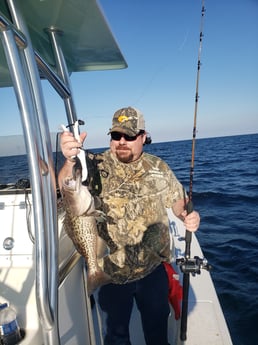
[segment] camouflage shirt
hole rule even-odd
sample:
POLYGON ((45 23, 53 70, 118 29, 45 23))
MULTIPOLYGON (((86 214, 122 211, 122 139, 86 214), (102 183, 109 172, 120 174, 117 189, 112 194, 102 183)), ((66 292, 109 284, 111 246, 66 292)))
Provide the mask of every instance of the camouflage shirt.
POLYGON ((166 163, 158 157, 145 153, 136 161, 129 164, 120 162, 109 150, 96 156, 101 180, 101 187, 100 194, 102 211, 106 214, 106 222, 99 224, 99 234, 107 243, 110 249, 110 254, 104 258, 104 269, 112 278, 114 283, 121 284, 142 278, 153 271, 162 261, 170 261, 170 240, 166 207, 170 208, 179 199, 183 199, 184 191, 182 186, 166 163))

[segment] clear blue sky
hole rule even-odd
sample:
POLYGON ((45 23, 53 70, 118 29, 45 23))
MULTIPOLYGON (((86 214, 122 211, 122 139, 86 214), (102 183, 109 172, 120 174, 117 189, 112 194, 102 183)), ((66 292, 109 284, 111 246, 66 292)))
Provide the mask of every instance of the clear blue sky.
MULTIPOLYGON (((89 133, 86 146, 90 148, 108 146, 108 138, 106 134, 111 124, 112 115, 118 108, 131 105, 141 109, 145 116, 147 128, 154 142, 191 139, 192 134, 200 23, 202 0, 100 0, 99 2, 115 37, 129 67, 125 70, 98 72, 74 73, 71 78, 78 117, 85 120, 86 124, 83 128, 89 133)), ((258 0, 205 0, 205 11, 199 92, 199 104, 197 122, 197 138, 254 133, 258 133, 258 0)), ((8 109, 10 121, 1 122, 0 135, 22 134, 18 111, 14 105, 14 96, 8 91, 0 89, 1 109, 8 109)), ((52 88, 44 87, 46 94, 46 101, 51 131, 57 131, 60 123, 64 123, 64 109, 61 101, 55 103, 52 88)))

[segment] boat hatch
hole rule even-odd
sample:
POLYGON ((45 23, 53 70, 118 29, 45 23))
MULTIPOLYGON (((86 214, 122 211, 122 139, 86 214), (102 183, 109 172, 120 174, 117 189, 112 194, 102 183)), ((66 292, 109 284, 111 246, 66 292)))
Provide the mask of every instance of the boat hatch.
MULTIPOLYGON (((80 71, 102 70, 126 68, 127 64, 97 4, 95 0, 58 0, 60 1, 47 0, 43 1, 39 0, 17 0, 16 2, 19 6, 23 16, 27 24, 33 48, 43 59, 49 66, 56 70, 56 63, 46 30, 50 28, 54 28, 62 32, 62 49, 67 65, 69 73, 80 71)), ((4 52, 2 46, 0 46, 0 87, 12 86, 12 81, 8 69, 4 52)), ((7 19, 11 23, 12 20, 6 5, 6 1, 0 1, 0 16, 7 19)))

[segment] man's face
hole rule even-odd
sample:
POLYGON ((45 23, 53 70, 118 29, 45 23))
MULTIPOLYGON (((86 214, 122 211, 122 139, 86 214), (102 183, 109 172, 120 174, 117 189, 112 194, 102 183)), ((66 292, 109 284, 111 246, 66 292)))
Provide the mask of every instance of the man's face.
POLYGON ((113 132, 115 133, 111 133, 111 137, 110 148, 112 153, 116 156, 118 160, 124 163, 129 163, 134 161, 138 159, 141 155, 144 143, 146 138, 146 134, 145 133, 135 136, 135 140, 132 136, 131 138, 124 134, 119 132, 113 132), (126 139, 130 139, 130 140, 126 140, 126 139))

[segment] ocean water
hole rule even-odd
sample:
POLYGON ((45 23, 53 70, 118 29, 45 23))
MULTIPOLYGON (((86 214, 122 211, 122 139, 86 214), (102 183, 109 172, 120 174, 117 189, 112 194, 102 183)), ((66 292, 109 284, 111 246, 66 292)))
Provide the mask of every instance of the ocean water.
MULTIPOLYGON (((213 268, 211 273, 231 335, 234 345, 253 345, 258 344, 258 214, 258 134, 217 138, 201 139, 196 141, 193 192, 193 200, 195 209, 199 211, 201 216, 201 223, 197 235, 205 256, 213 268)), ((163 158, 170 166, 187 190, 189 190, 189 177, 191 157, 191 141, 181 141, 150 145, 147 150, 163 158)))
MULTIPOLYGON (((248 135, 203 139, 197 139, 196 143, 193 188, 193 200, 195 208, 201 215, 201 223, 197 235, 205 256, 213 268, 211 273, 231 335, 234 345, 258 345, 258 206, 258 134, 248 135)), ((165 160, 170 166, 187 190, 189 190, 189 177, 191 157, 191 140, 151 144, 145 147, 145 151, 159 156, 165 160)), ((26 156, 13 156, 11 157, 0 157, 0 184, 15 183, 19 178, 28 178, 28 172, 26 160, 26 156)), ((190 279, 199 279, 196 277, 190 279)))

